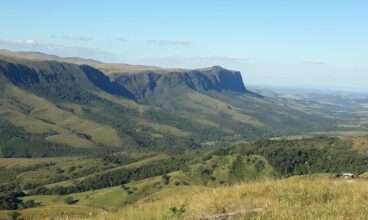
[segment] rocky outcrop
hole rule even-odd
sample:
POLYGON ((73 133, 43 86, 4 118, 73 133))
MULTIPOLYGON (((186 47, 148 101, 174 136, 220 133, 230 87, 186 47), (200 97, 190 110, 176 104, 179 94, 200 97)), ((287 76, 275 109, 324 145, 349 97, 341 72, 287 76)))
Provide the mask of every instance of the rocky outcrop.
POLYGON ((41 96, 60 99, 70 98, 74 100, 76 99, 87 98, 89 91, 99 89, 111 94, 124 97, 134 100, 134 96, 125 88, 121 85, 111 81, 110 78, 105 75, 101 71, 86 65, 79 65, 50 61, 44 61, 40 62, 36 61, 30 62, 18 62, 6 60, 0 60, 0 77, 21 88, 29 90, 36 93, 41 96))
POLYGON ((83 65, 80 67, 86 75, 87 77, 90 81, 92 83, 97 87, 106 92, 114 95, 121 96, 131 99, 135 99, 134 95, 123 86, 115 82, 110 82, 112 81, 108 77, 98 70, 94 68, 87 65, 83 65))
POLYGON ((161 95, 173 94, 193 90, 201 92, 212 91, 220 92, 229 91, 239 93, 245 93, 249 92, 244 85, 240 72, 228 70, 218 66, 203 69, 187 70, 168 70, 162 71, 155 69, 148 71, 117 74, 109 77, 100 70, 88 65, 79 65, 54 61, 34 61, 18 59, 0 59, 0 74, 13 84, 19 87, 30 90, 38 95, 61 99, 67 98, 73 100, 90 99, 89 91, 99 89, 111 94, 136 100, 144 99, 148 100, 153 96, 160 99, 161 95))
POLYGON ((240 93, 244 93, 248 92, 243 82, 240 72, 228 70, 218 66, 215 66, 210 68, 193 70, 187 70, 172 72, 159 72, 149 71, 140 73, 124 74, 118 75, 114 77, 114 81, 128 89, 137 99, 143 98, 150 95, 154 95, 156 93, 168 92, 173 89, 184 88, 200 91, 218 91, 216 92, 228 91, 240 93))

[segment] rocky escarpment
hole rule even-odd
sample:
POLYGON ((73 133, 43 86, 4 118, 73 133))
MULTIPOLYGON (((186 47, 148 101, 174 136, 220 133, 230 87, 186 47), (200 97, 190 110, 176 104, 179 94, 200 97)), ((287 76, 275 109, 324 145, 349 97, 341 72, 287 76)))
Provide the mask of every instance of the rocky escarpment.
POLYGON ((100 70, 94 67, 87 65, 79 65, 55 61, 38 61, 18 59, 6 59, 0 59, 0 75, 16 86, 29 90, 41 96, 57 99, 82 102, 86 102, 92 99, 90 91, 99 89, 114 95, 136 100, 140 100, 144 99, 148 100, 152 97, 159 98, 194 90, 200 92, 214 91, 218 92, 229 91, 239 93, 249 93, 244 84, 240 72, 228 70, 218 66, 202 69, 188 70, 162 71, 155 69, 148 71, 117 74, 109 77, 100 70))
POLYGON ((99 89, 111 94, 124 97, 134 100, 134 96, 126 89, 123 86, 111 81, 106 75, 99 70, 86 65, 80 65, 50 61, 29 61, 19 60, 15 61, 7 59, 0 59, 0 78, 2 81, 6 80, 14 85, 35 93, 38 95, 58 100, 68 100, 85 102, 91 98, 91 91, 94 90, 99 89))
POLYGON ((218 91, 216 92, 228 91, 240 93, 246 93, 248 92, 243 82, 240 72, 228 70, 218 66, 215 66, 210 68, 193 70, 187 70, 172 72, 160 72, 150 71, 138 73, 124 74, 117 75, 114 77, 114 81, 128 89, 137 99, 140 99, 151 95, 160 94, 165 92, 169 92, 174 89, 176 90, 183 89, 190 89, 198 91, 218 91))

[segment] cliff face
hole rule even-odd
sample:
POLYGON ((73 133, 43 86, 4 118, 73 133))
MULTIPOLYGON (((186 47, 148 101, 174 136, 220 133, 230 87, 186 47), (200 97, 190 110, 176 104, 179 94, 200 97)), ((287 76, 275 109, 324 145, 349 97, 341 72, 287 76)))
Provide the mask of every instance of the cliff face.
POLYGON ((193 79, 194 84, 194 88, 200 90, 213 90, 221 92, 222 91, 229 91, 243 93, 247 92, 241 76, 241 72, 228 70, 218 66, 216 66, 203 70, 196 70, 192 71, 189 75, 191 79, 193 79))
POLYGON ((0 59, 0 75, 16 86, 29 90, 45 97, 46 96, 55 99, 61 99, 80 100, 85 101, 90 99, 89 91, 99 89, 114 95, 136 100, 144 99, 148 100, 153 96, 158 99, 163 95, 177 94, 183 92, 193 90, 200 92, 211 91, 221 92, 228 91, 239 93, 244 93, 248 92, 244 85, 240 72, 228 70, 218 66, 203 69, 187 70, 165 71, 154 70, 150 71, 119 74, 110 77, 106 75, 100 70, 88 65, 79 65, 54 61, 36 61, 0 59))
POLYGON ((212 68, 193 70, 163 73, 150 71, 137 74, 125 74, 119 75, 114 78, 114 81, 128 89, 137 99, 143 98, 149 95, 165 92, 169 92, 173 89, 184 88, 200 91, 215 91, 219 92, 226 91, 230 91, 240 93, 246 93, 247 91, 242 79, 240 72, 227 70, 221 67, 216 66, 212 68))
POLYGON ((124 97, 134 100, 134 96, 126 89, 122 86, 112 81, 100 71, 92 67, 85 65, 80 66, 73 64, 62 63, 53 61, 31 62, 18 62, 6 60, 0 60, 0 77, 2 81, 6 80, 18 87, 29 90, 36 93, 41 96, 56 99, 63 99, 67 98, 73 100, 78 99, 89 99, 89 91, 99 89, 111 94, 124 97))
POLYGON ((317 114, 312 115, 289 107, 277 99, 273 100, 267 98, 261 101, 245 87, 240 72, 228 70, 217 66, 204 69, 190 70, 166 69, 133 70, 118 72, 111 76, 102 68, 85 64, 76 64, 51 60, 43 61, 0 56, 0 139, 9 146, 20 156, 28 156, 28 149, 33 149, 31 155, 68 155, 71 151, 66 146, 75 148, 77 152, 84 147, 99 148, 109 151, 116 146, 157 147, 167 146, 184 147, 196 147, 198 143, 237 137, 244 139, 291 133, 333 128, 334 122, 317 114), (18 137, 20 144, 12 139, 18 137), (138 102, 127 101, 127 97, 138 102))

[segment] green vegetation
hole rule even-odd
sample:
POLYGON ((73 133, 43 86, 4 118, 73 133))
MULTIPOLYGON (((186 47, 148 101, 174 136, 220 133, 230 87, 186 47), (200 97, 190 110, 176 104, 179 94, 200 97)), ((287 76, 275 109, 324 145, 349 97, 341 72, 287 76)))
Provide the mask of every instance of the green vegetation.
MULTIPOLYGON (((190 151, 178 156, 150 153, 113 153, 102 157, 74 157, 58 158, 54 160, 42 159, 8 159, 1 162, 2 181, 7 182, 8 189, 3 185, 2 201, 8 204, 2 208, 19 210, 22 215, 40 216, 40 210, 56 210, 65 209, 65 204, 73 208, 63 213, 72 216, 89 216, 91 206, 95 208, 93 215, 97 215, 104 210, 119 212, 110 218, 128 218, 152 215, 154 219, 170 218, 179 219, 185 219, 193 213, 197 216, 214 214, 222 210, 233 211, 244 208, 250 209, 259 207, 274 209, 273 206, 265 206, 262 199, 268 197, 272 202, 275 196, 267 191, 248 192, 248 187, 263 187, 262 184, 277 185, 282 188, 284 183, 293 187, 299 184, 306 184, 304 190, 311 192, 307 185, 320 181, 325 185, 329 181, 340 181, 333 178, 337 172, 351 172, 362 175, 358 182, 364 181, 368 156, 364 154, 361 148, 356 149, 355 137, 351 139, 343 138, 318 137, 313 138, 290 140, 285 139, 275 140, 263 140, 239 144, 226 148, 190 151), (207 192, 213 191, 229 190, 229 196, 241 187, 237 184, 244 185, 243 191, 238 193, 248 195, 232 202, 228 200, 229 204, 240 203, 230 207, 226 202, 218 202, 216 210, 208 207, 198 210, 189 202, 196 200, 185 199, 187 194, 204 195, 199 198, 204 199, 207 192), (132 207, 141 207, 146 206, 159 205, 157 213, 146 212, 138 213, 132 207), (280 177, 285 177, 308 174, 309 175, 278 182, 274 180, 280 177), (170 200, 173 191, 183 193, 184 197, 174 201, 170 200), (28 194, 15 197, 17 190, 23 190, 28 194), (169 199, 174 205, 164 208, 164 206, 169 199), (249 203, 241 201, 256 201, 245 207, 239 205, 249 203), (318 175, 321 173, 331 173, 326 175, 318 175)), ((317 200, 322 190, 312 196, 317 200)), ((298 198, 291 197, 290 201, 298 203, 298 198)), ((268 212, 260 216, 265 219, 269 218, 268 212)), ((276 216, 285 214, 274 211, 276 216)), ((331 201, 341 201, 333 197, 331 201)), ((295 216, 301 214, 296 211, 295 216)))
MULTIPOLYGON (((359 181, 352 183, 330 179, 323 178, 314 180, 304 179, 292 179, 254 182, 250 183, 244 183, 236 186, 232 186, 213 188, 207 188, 187 187, 165 190, 153 196, 134 205, 128 206, 115 213, 108 216, 109 219, 168 219, 195 219, 204 218, 215 214, 235 212, 241 210, 258 210, 257 212, 238 216, 239 217, 234 219, 264 219, 271 220, 322 219, 365 219, 368 213, 364 205, 366 201, 366 181, 359 181), (175 193, 175 198, 171 195, 175 193)), ((98 215, 93 219, 99 219, 98 215)))
MULTIPOLYGON (((43 208, 26 209, 19 212, 28 219, 48 219, 52 218, 77 220, 82 219, 153 219, 176 219, 174 220, 204 218, 215 214, 236 212, 240 210, 258 210, 254 213, 241 215, 234 219, 275 219, 280 220, 313 219, 365 219, 368 213, 365 204, 367 199, 365 195, 367 193, 366 186, 367 182, 363 179, 351 181, 341 180, 326 176, 316 178, 303 177, 278 180, 265 180, 243 183, 236 185, 216 187, 191 186, 166 187, 133 203, 120 203, 127 195, 118 187, 92 193, 82 196, 78 203, 67 208, 62 204, 64 199, 52 198, 48 200, 39 198, 44 202, 43 208), (105 211, 99 204, 109 207, 118 207, 113 211, 105 211), (85 206, 89 202, 90 207, 94 205, 93 211, 85 206), (68 213, 61 214, 63 210, 69 210, 68 213), (306 210, 314 210, 307 213, 306 210)), ((6 212, 0 212, 0 216, 7 216, 6 212)), ((73 194, 74 199, 79 195, 73 194)))
POLYGON ((79 200, 72 198, 74 197, 69 196, 64 199, 64 203, 69 205, 76 204, 79 200))
POLYGON ((150 160, 146 162, 135 164, 130 165, 121 167, 114 168, 103 172, 87 176, 77 180, 73 181, 73 183, 67 186, 59 185, 48 187, 42 187, 38 188, 31 193, 34 194, 57 194, 61 195, 73 193, 77 192, 81 192, 124 184, 130 181, 134 181, 156 176, 161 174, 180 169, 180 167, 184 165, 186 159, 180 158, 169 157, 169 158, 158 160, 150 160))
POLYGON ((2 57, 0 61, 0 81, 1 85, 0 106, 0 151, 4 157, 38 157, 95 154, 141 148, 158 151, 177 151, 202 147, 209 142, 228 145, 234 141, 257 138, 267 136, 288 134, 336 128, 336 122, 331 120, 326 109, 313 111, 300 103, 292 103, 288 100, 275 100, 257 95, 245 90, 239 72, 231 71, 218 67, 196 70, 183 70, 170 73, 157 70, 158 72, 142 72, 138 74, 115 74, 109 77, 99 70, 85 65, 78 65, 52 61, 41 61, 2 57))
POLYGON ((242 156, 239 154, 231 154, 233 155, 216 156, 216 155, 205 161, 193 164, 183 169, 183 171, 193 183, 209 185, 214 184, 228 184, 235 183, 243 181, 255 180, 264 177, 271 177, 273 174, 272 168, 265 159, 259 156, 252 155, 250 156, 242 156))
POLYGON ((363 187, 368 168, 367 137, 333 137, 315 136, 332 130, 338 134, 355 134, 366 130, 368 126, 351 126, 356 120, 365 118, 363 111, 351 113, 354 109, 363 110, 364 106, 349 102, 351 106, 344 107, 338 102, 321 103, 277 96, 270 98, 260 96, 245 89, 239 72, 217 67, 195 70, 170 70, 130 67, 140 73, 118 72, 127 66, 87 62, 98 69, 86 65, 83 60, 70 60, 73 64, 56 61, 41 61, 0 57, 0 218, 21 219, 80 218, 103 219, 195 219, 215 214, 257 209, 253 216, 242 216, 246 219, 314 219, 321 216, 326 219, 361 219, 366 210, 359 212, 366 199, 363 187), (360 180, 352 180, 349 190, 345 181, 331 178, 341 172, 351 172, 360 176, 360 180), (357 204, 343 207, 342 203, 348 203, 349 193, 353 193, 357 204), (303 213, 306 208, 314 210, 310 215, 303 213), (108 76, 100 71, 107 71, 114 74, 108 76), (343 212, 329 212, 336 209, 343 212))
POLYGON ((23 192, 12 192, 10 193, 5 193, 0 196, 0 209, 11 210, 23 209, 30 208, 34 208, 41 205, 40 204, 40 203, 33 201, 35 200, 31 200, 23 201, 22 199, 25 195, 25 193, 23 192))
POLYGON ((234 151, 238 151, 244 154, 255 154, 264 156, 277 171, 281 176, 299 175, 326 172, 334 173, 343 172, 351 172, 360 174, 368 169, 368 158, 366 154, 353 148, 352 141, 338 138, 323 137, 297 140, 265 140, 257 141, 252 144, 245 144, 236 146, 234 151))

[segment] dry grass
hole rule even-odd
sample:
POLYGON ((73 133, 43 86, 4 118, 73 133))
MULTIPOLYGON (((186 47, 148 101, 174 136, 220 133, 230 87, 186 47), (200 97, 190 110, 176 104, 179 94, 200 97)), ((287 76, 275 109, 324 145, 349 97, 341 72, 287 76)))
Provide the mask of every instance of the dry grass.
POLYGON ((310 220, 337 220, 345 220, 350 219, 352 220, 367 219, 368 213, 368 208, 366 205, 368 201, 368 193, 367 182, 363 180, 347 181, 320 177, 322 178, 293 178, 282 180, 269 180, 251 183, 245 183, 234 186, 230 186, 213 188, 194 186, 167 188, 151 196, 132 205, 127 206, 115 213, 111 213, 101 212, 95 216, 83 218, 81 217, 63 217, 58 219, 63 220, 69 219, 71 220, 92 219, 105 220, 144 220, 185 219, 198 219, 202 217, 218 213, 229 212, 244 209, 259 208, 263 208, 264 212, 253 216, 245 217, 241 219, 274 220, 297 220, 301 219, 310 220))
MULTIPOLYGON (((91 177, 115 171, 122 170, 130 168, 137 168, 144 165, 157 161, 166 160, 170 158, 167 154, 158 154, 160 155, 155 155, 151 157, 127 164, 128 165, 116 166, 118 167, 109 168, 99 172, 95 172, 91 174, 87 174, 84 176, 70 180, 67 180, 55 183, 49 184, 43 186, 50 188, 50 187, 63 186, 70 186, 74 185, 74 181, 75 182, 81 181, 89 177, 91 177)), ((91 164, 90 160, 89 163, 85 164, 91 164)))
POLYGON ((116 130, 114 130, 111 126, 100 124, 90 120, 80 117, 81 111, 76 105, 72 106, 76 113, 76 114, 64 110, 51 103, 44 99, 28 93, 14 86, 6 86, 5 92, 11 99, 0 99, 1 110, 0 111, 0 115, 17 127, 21 127, 31 134, 43 134, 48 136, 47 140, 58 143, 61 143, 76 147, 85 147, 94 146, 97 144, 101 144, 109 146, 121 146, 122 142, 116 130), (83 135, 91 138, 88 139, 84 138, 83 135))
POLYGON ((195 105, 192 106, 194 106, 201 112, 207 114, 216 114, 214 115, 223 114, 230 115, 233 119, 242 123, 251 125, 257 127, 261 127, 265 126, 265 125, 254 117, 251 116, 246 114, 243 114, 238 111, 239 109, 226 103, 202 94, 198 93, 188 93, 187 98, 192 101, 195 105))
POLYGON ((94 92, 94 94, 102 98, 119 105, 124 108, 128 108, 129 109, 138 111, 141 115, 145 111, 151 107, 148 106, 139 104, 131 100, 115 96, 105 92, 100 91, 98 92, 94 92))
POLYGON ((1 158, 0 161, 0 168, 5 168, 10 169, 16 167, 26 167, 38 164, 42 164, 52 162, 56 162, 69 159, 69 157, 60 157, 54 158, 51 157, 47 158, 1 158))
POLYGON ((368 191, 363 182, 338 182, 330 180, 284 180, 282 181, 269 181, 257 183, 251 183, 230 187, 226 187, 211 189, 190 189, 176 192, 176 196, 169 196, 172 192, 167 195, 160 195, 160 197, 149 200, 123 210, 118 214, 114 215, 124 219, 162 219, 163 216, 168 213, 170 207, 184 207, 185 210, 184 215, 176 219, 195 219, 217 213, 229 212, 246 208, 263 208, 265 212, 253 218, 256 219, 345 219, 365 219, 368 214, 368 210, 364 205, 368 200, 366 194, 368 191))
POLYGON ((136 123, 143 127, 152 129, 158 132, 165 134, 169 134, 181 137, 184 137, 190 135, 190 133, 186 131, 182 130, 172 126, 163 124, 149 122, 149 121, 140 119, 141 120, 136 123))
POLYGON ((353 150, 354 149, 362 152, 366 152, 368 149, 368 136, 361 136, 359 137, 351 137, 352 143, 353 150))

